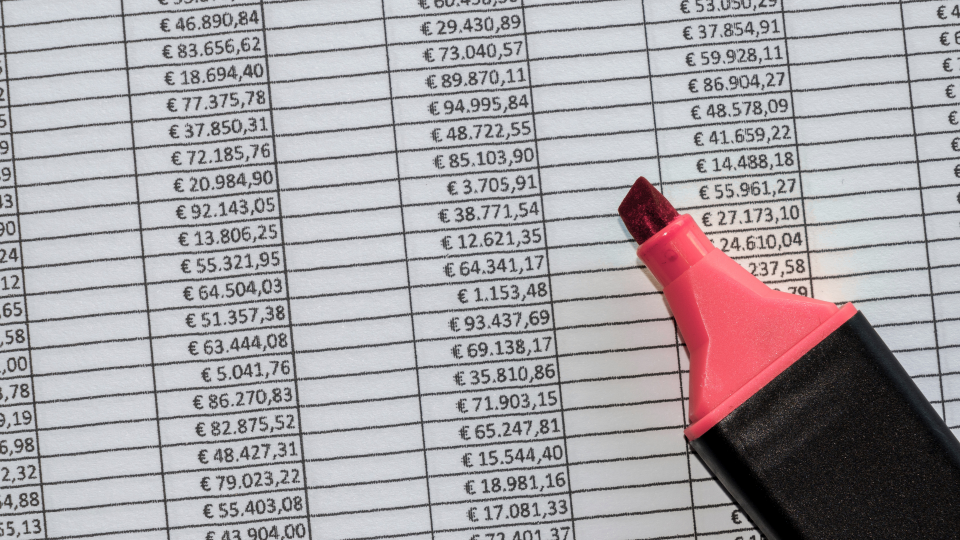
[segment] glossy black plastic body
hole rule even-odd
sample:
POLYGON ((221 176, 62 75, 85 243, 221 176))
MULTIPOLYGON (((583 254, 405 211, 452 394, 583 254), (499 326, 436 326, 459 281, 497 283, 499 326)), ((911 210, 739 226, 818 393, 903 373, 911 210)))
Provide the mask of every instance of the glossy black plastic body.
POLYGON ((769 540, 882 538, 901 539, 960 539, 960 444, 863 315, 858 313, 698 439, 690 444, 769 540))

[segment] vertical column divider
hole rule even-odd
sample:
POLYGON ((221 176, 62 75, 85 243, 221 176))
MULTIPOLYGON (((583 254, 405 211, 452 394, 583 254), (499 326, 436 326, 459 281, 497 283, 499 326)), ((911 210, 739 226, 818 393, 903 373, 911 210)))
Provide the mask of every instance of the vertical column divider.
POLYGON ((937 370, 940 394, 940 402, 942 418, 946 422, 945 398, 942 368, 939 346, 936 309, 929 246, 929 242, 924 199, 918 137, 912 87, 912 77, 910 72, 909 55, 904 13, 903 0, 899 0, 899 5, 904 52, 904 56, 907 78, 907 86, 910 103, 912 129, 918 179, 918 190, 923 228, 927 275, 930 294, 930 304, 933 323, 934 342, 937 361, 937 370))
POLYGON ((19 195, 14 136, 14 125, 12 117, 12 105, 10 92, 9 79, 10 72, 9 68, 4 7, 5 0, 0 0, 0 31, 2 31, 3 65, 6 72, 4 76, 4 89, 6 93, 8 124, 10 128, 10 139, 11 169, 13 175, 15 207, 18 235, 18 248, 20 252, 21 286, 24 309, 24 324, 26 331, 27 356, 29 364, 34 424, 34 434, 37 459, 37 471, 42 511, 44 538, 49 537, 47 526, 45 496, 41 460, 41 448, 39 438, 39 425, 36 404, 36 390, 32 352, 31 335, 29 325, 29 314, 23 253, 22 229, 20 219, 19 195))
POLYGON ((293 314, 291 299, 292 294, 289 285, 289 275, 284 228, 284 220, 282 208, 282 191, 280 186, 281 178, 279 171, 278 149, 276 142, 276 125, 274 117, 274 108, 272 100, 272 80, 269 64, 269 55, 266 12, 264 0, 260 0, 259 5, 261 13, 261 18, 264 54, 264 62, 269 113, 271 122, 271 142, 273 146, 273 158, 272 163, 276 177, 277 210, 283 267, 284 285, 286 289, 286 295, 288 330, 290 334, 290 350, 293 381, 296 398, 295 403, 301 454, 301 464, 303 475, 304 508, 305 512, 308 538, 312 540, 312 517, 310 509, 310 496, 306 462, 306 450, 304 441, 299 382, 297 367, 294 333, 293 314))
POLYGON ((530 42, 527 21, 527 7, 524 0, 520 0, 520 5, 523 27, 524 44, 526 48, 526 60, 528 87, 530 94, 530 113, 532 125, 532 133, 536 156, 536 166, 539 185, 539 195, 541 211, 541 225, 543 229, 544 249, 546 265, 546 275, 549 286, 549 297, 550 313, 553 321, 552 328, 554 347, 554 357, 556 362, 558 395, 562 426, 562 436, 567 476, 567 493, 570 500, 570 517, 572 540, 576 540, 576 519, 573 498, 573 483, 571 474, 564 400, 563 399, 563 380, 559 354, 559 341, 556 328, 557 324, 554 299, 554 288, 550 263, 550 246, 548 238, 546 212, 544 197, 544 188, 537 126, 535 100, 530 55, 530 42))
MULTIPOLYGON (((645 8, 645 0, 640 0, 643 22, 645 45, 645 53, 647 64, 653 126, 655 147, 657 159, 659 186, 660 192, 664 193, 661 158, 655 101, 652 67, 650 56, 650 47, 645 8)), ((683 427, 686 428, 688 415, 686 405, 684 401, 684 390, 680 351, 679 330, 674 318, 673 323, 675 334, 675 348, 677 360, 677 371, 680 393, 680 399, 683 427)), ((690 496, 691 512, 694 535, 694 539, 699 538, 697 528, 691 461, 690 446, 688 442, 684 440, 686 463, 687 463, 688 485, 690 496)))
POLYGON ((125 10, 124 6, 125 0, 118 0, 120 4, 121 22, 123 31, 124 61, 131 142, 131 153, 133 161, 138 221, 138 228, 141 251, 141 263, 143 279, 143 287, 145 303, 153 389, 157 435, 161 482, 167 538, 170 539, 170 525, 162 442, 154 349, 146 263, 146 254, 143 230, 142 205, 140 191, 140 181, 137 157, 131 83, 125 10))
POLYGON ((419 361, 412 298, 412 288, 410 274, 409 260, 402 188, 402 178, 399 159, 399 148, 397 136, 397 127, 389 49, 389 42, 385 4, 386 0, 381 0, 381 9, 383 28, 384 44, 391 116, 391 123, 394 146, 395 165, 397 172, 397 184, 401 218, 401 230, 403 242, 405 267, 407 282, 408 303, 410 310, 410 320, 411 334, 414 357, 421 436, 422 443, 428 512, 430 523, 430 530, 431 538, 435 538, 435 530, 432 509, 433 504, 431 499, 429 466, 427 456, 420 375, 419 361))
POLYGON ((800 190, 801 209, 803 220, 804 240, 806 244, 807 265, 810 288, 810 298, 814 298, 813 270, 810 252, 811 248, 809 239, 803 181, 802 162, 799 147, 799 133, 797 129, 795 104, 792 72, 789 51, 789 37, 787 33, 785 0, 780 0, 780 8, 784 46, 784 53, 786 64, 791 111, 790 116, 793 128, 794 138, 794 150, 796 154, 797 172, 797 178, 800 190))

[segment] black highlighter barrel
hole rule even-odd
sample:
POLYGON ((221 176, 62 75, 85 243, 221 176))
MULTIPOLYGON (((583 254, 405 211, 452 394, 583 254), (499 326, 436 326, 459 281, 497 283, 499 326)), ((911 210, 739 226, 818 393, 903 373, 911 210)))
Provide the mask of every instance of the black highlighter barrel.
POLYGON ((960 444, 863 315, 859 312, 691 444, 694 449, 769 540, 802 539, 960 539, 960 444))

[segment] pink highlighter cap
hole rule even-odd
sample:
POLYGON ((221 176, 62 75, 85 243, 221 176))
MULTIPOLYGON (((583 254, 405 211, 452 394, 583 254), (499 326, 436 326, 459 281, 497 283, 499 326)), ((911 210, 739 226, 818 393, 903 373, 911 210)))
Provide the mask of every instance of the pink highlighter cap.
POLYGON ((679 216, 668 225, 645 241, 638 250, 638 256, 647 264, 648 268, 660 284, 666 287, 709 253, 716 249, 707 237, 697 226, 689 214, 679 216))
POLYGON ((678 214, 660 193, 641 177, 629 192, 619 211, 628 229, 641 244, 637 253, 663 287, 664 295, 673 313, 690 355, 689 393, 690 397, 688 438, 694 439, 720 420, 761 387, 761 373, 776 363, 780 372, 807 351, 816 342, 804 338, 849 319, 856 311, 851 307, 841 313, 837 306, 831 303, 772 290, 720 250, 715 248, 691 216, 678 214))
MULTIPOLYGON (((719 247, 714 247, 691 215, 680 215, 641 177, 619 209, 629 230, 640 243, 638 254, 662 289, 689 355, 689 380, 679 398, 689 397, 689 423, 683 432, 693 449, 766 538, 956 538, 960 519, 960 442, 864 316, 850 303, 839 309, 835 304, 770 289, 719 247)), ((791 266, 774 254, 766 255, 766 275, 780 287, 810 279, 806 272, 796 273, 805 254, 793 253, 791 266)), ((637 362, 649 361, 643 353, 636 354, 637 362)))

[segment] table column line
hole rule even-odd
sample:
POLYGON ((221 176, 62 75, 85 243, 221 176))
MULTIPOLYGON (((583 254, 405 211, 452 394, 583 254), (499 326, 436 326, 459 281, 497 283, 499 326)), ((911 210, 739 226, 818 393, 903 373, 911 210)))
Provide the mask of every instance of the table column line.
POLYGON ((26 283, 26 273, 23 269, 23 253, 22 230, 20 219, 18 180, 17 174, 13 124, 9 83, 9 67, 7 50, 6 29, 4 9, 5 2, 0 0, 0 32, 2 32, 3 60, 3 65, 7 72, 3 76, 4 88, 6 95, 8 124, 10 128, 10 151, 11 159, 10 164, 14 182, 13 186, 15 202, 15 211, 17 219, 18 241, 17 245, 20 252, 21 286, 24 310, 24 325, 26 336, 27 356, 30 370, 31 398, 33 413, 35 446, 36 450, 37 471, 42 509, 43 529, 43 537, 48 538, 47 520, 43 476, 42 471, 38 417, 36 405, 36 391, 32 353, 26 283))
POLYGON ((428 515, 430 523, 430 531, 431 539, 435 538, 435 529, 433 515, 433 505, 430 487, 430 480, 423 410, 423 401, 421 385, 415 319, 413 307, 410 266, 403 198, 402 177, 400 166, 398 137, 392 74, 390 58, 390 48, 385 4, 387 0, 380 0, 382 18, 387 81, 388 81, 392 136, 394 147, 394 157, 397 175, 397 189, 401 222, 404 256, 404 267, 406 275, 406 286, 409 309, 410 328, 414 358, 414 366, 416 375, 418 408, 420 419, 420 427, 426 489, 428 515))
MULTIPOLYGON (((647 75, 650 94, 650 102, 653 126, 653 130, 660 191, 664 194, 664 183, 659 142, 659 131, 657 126, 656 101, 654 94, 652 64, 650 56, 649 37, 645 5, 645 0, 641 0, 641 11, 643 20, 645 57, 647 62, 647 75)), ((688 422, 687 405, 684 401, 684 389, 681 360, 679 331, 675 318, 671 316, 674 328, 678 383, 683 426, 687 428, 688 422)), ((694 539, 699 538, 697 528, 695 502, 692 475, 691 455, 689 442, 684 440, 684 450, 687 467, 689 492, 690 496, 690 507, 694 539)))
POLYGON ((801 253, 805 252, 807 261, 808 281, 810 287, 809 298, 815 298, 812 261, 806 210, 806 200, 804 195, 802 162, 799 149, 800 145, 797 127, 794 91, 793 86, 793 76, 790 59, 789 48, 789 36, 787 32, 786 15, 784 0, 781 0, 780 5, 781 20, 783 27, 784 56, 788 82, 788 90, 790 98, 790 118, 793 129, 795 158, 797 167, 797 180, 800 191, 800 205, 803 225, 805 248, 801 253))
POLYGON ((530 57, 529 36, 527 24, 527 8, 525 0, 520 0, 520 6, 523 28, 524 44, 526 48, 527 89, 530 93, 530 112, 533 142, 535 151, 537 176, 539 183, 539 196, 541 211, 541 218, 540 222, 543 230, 543 246, 546 268, 545 276, 548 282, 550 314, 552 319, 551 332, 553 336, 554 348, 553 358, 556 363, 559 408, 562 426, 561 439, 563 443, 565 468, 567 475, 567 487, 566 491, 570 506, 569 520, 571 525, 572 540, 576 540, 576 520, 574 508, 572 478, 570 467, 570 454, 568 449, 567 422, 562 390, 564 385, 559 354, 559 343, 554 298, 554 287, 550 262, 550 249, 547 229, 546 212, 546 207, 543 193, 544 189, 537 124, 537 116, 530 57))
POLYGON ((276 177, 277 217, 279 232, 280 248, 283 260, 283 267, 284 287, 286 288, 287 326, 290 337, 290 352, 294 390, 296 397, 295 403, 298 426, 297 434, 300 442, 301 451, 300 462, 303 478, 304 507, 308 538, 312 540, 312 523, 310 507, 310 496, 306 462, 306 449, 304 441, 301 400, 296 358, 296 350, 293 323, 293 314, 290 298, 288 263, 284 230, 284 222, 280 184, 281 178, 279 170, 278 150, 276 142, 276 127, 272 97, 272 88, 269 61, 269 54, 267 33, 266 12, 264 0, 260 0, 259 4, 260 10, 263 41, 264 67, 267 97, 267 108, 269 112, 271 124, 271 139, 273 147, 273 155, 272 164, 276 177))
POLYGON ((119 0, 120 5, 121 23, 123 33, 125 77, 127 90, 127 103, 130 122, 131 151, 133 162, 138 223, 138 233, 141 252, 140 256, 143 279, 143 290, 145 303, 148 337, 147 341, 149 345, 155 419, 162 491, 166 534, 168 540, 170 540, 170 524, 164 462, 163 457, 163 448, 160 424, 159 401, 157 390, 156 368, 150 307, 146 261, 146 254, 143 230, 143 223, 139 172, 137 158, 131 85, 125 9, 125 0, 119 0))
POLYGON ((899 0, 899 9, 903 41, 904 57, 907 79, 907 87, 910 103, 911 123, 918 180, 918 192, 923 229, 927 276, 930 295, 930 305, 933 322, 934 348, 937 361, 937 371, 940 395, 940 407, 943 420, 947 422, 946 415, 942 365, 941 361, 935 300, 931 264, 927 220, 923 193, 922 170, 920 159, 918 135, 913 95, 912 80, 910 69, 909 54, 904 12, 903 0, 899 0))

